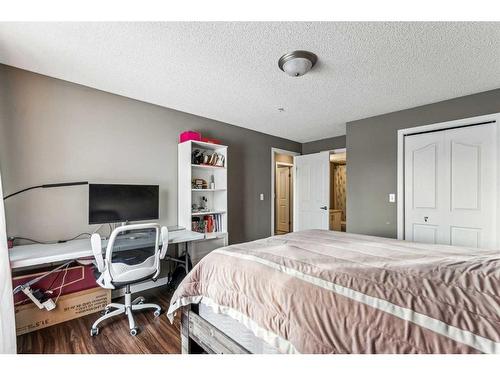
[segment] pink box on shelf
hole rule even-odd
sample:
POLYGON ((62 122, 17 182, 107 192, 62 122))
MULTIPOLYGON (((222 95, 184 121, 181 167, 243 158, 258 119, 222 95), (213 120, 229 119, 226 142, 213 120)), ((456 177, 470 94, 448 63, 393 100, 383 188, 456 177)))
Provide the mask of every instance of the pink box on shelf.
POLYGON ((197 141, 201 141, 201 133, 193 131, 185 131, 180 134, 180 143, 182 143, 190 140, 197 141))

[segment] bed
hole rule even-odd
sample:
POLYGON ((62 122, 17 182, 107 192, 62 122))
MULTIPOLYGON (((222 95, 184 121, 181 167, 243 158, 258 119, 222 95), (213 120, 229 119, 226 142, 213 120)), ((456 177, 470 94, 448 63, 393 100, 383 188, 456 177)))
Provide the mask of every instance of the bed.
POLYGON ((174 293, 167 315, 171 321, 176 313, 181 313, 181 331, 183 352, 193 352, 195 347, 209 353, 500 353, 500 255, 498 251, 416 243, 376 237, 320 230, 308 230, 220 248, 202 259, 185 278, 174 293))

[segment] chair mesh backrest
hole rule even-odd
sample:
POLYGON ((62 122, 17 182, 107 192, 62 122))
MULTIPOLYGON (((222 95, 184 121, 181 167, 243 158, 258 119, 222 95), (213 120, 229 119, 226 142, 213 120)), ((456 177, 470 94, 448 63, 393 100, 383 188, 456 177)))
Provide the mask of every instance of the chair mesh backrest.
POLYGON ((155 254, 155 247, 149 247, 145 248, 120 251, 113 251, 112 258, 111 262, 115 265, 119 263, 129 265, 138 265, 145 262, 149 258, 155 254))
MULTIPOLYGON (((157 248, 155 245, 142 248, 116 251, 116 248, 131 239, 125 239, 120 237, 125 230, 140 230, 144 232, 136 235, 143 236, 146 231, 154 235, 160 236, 160 227, 156 224, 139 224, 116 228, 113 233, 116 231, 117 236, 112 245, 111 259, 106 259, 113 264, 114 269, 120 268, 120 264, 129 265, 139 265, 146 262, 151 267, 151 262, 147 260, 155 255, 159 250, 159 244, 157 248)), ((108 251, 105 257, 108 258, 108 251)), ((129 236, 134 236, 134 232, 129 236)), ((111 241, 113 236, 111 236, 109 241, 111 241)))

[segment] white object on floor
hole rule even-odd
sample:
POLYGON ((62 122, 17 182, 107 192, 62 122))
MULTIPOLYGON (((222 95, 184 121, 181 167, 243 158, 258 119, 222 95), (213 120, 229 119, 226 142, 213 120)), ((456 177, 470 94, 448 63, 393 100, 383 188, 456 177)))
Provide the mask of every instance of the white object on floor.
POLYGON ((471 126, 406 136, 404 145, 405 149, 404 175, 405 181, 405 239, 416 242, 445 244, 470 247, 493 248, 497 246, 496 222, 497 210, 497 168, 496 123, 471 126))
POLYGON ((100 317, 92 326, 90 333, 92 337, 99 333, 99 329, 98 325, 105 320, 117 315, 126 314, 129 322, 130 334, 134 337, 138 332, 138 328, 135 323, 133 315, 133 311, 146 309, 154 309, 155 318, 159 316, 161 312, 161 308, 158 304, 144 303, 144 297, 138 297, 133 302, 130 290, 130 285, 150 279, 154 281, 159 277, 161 260, 165 257, 168 245, 168 229, 157 224, 153 223, 144 224, 126 225, 114 229, 107 244, 105 258, 102 254, 102 249, 101 238, 98 233, 94 233, 91 238, 92 248, 96 263, 97 268, 100 273, 97 283, 102 287, 106 289, 114 289, 117 287, 126 286, 125 300, 125 304, 111 303, 106 306, 104 316, 100 317), (120 233, 131 230, 144 230, 146 229, 155 229, 155 245, 153 254, 144 260, 134 264, 127 264, 117 261, 113 261, 113 254, 115 241, 120 233))
POLYGON ((293 221, 294 231, 313 229, 329 229, 329 218, 330 196, 329 192, 330 180, 329 152, 322 152, 314 154, 295 156, 296 176, 296 188, 295 192, 296 198, 296 209, 294 209, 294 217, 293 221))

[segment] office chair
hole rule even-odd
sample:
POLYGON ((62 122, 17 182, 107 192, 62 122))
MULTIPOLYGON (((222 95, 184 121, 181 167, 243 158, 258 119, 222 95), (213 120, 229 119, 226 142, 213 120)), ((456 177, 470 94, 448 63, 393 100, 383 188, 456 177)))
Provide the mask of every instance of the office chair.
POLYGON ((142 297, 135 298, 132 302, 130 289, 130 285, 148 280, 156 281, 160 272, 160 260, 165 257, 168 245, 168 230, 165 226, 161 227, 157 224, 153 223, 148 224, 137 224, 121 226, 114 229, 110 236, 107 246, 104 259, 103 259, 101 239, 100 234, 94 233, 91 237, 91 243, 97 269, 100 274, 97 277, 97 283, 102 287, 108 289, 113 289, 125 286, 126 290, 124 304, 115 303, 111 303, 107 305, 104 311, 104 315, 95 321, 90 331, 91 336, 96 336, 99 332, 98 325, 103 321, 110 318, 125 313, 128 317, 131 336, 137 335, 138 329, 135 324, 133 315, 133 311, 148 309, 155 309, 154 316, 157 317, 161 314, 161 308, 158 304, 144 303, 145 299, 142 297), (139 263, 130 265, 117 260, 113 263, 113 248, 118 235, 122 232, 133 230, 142 230, 145 229, 156 229, 156 236, 154 254, 139 263))

